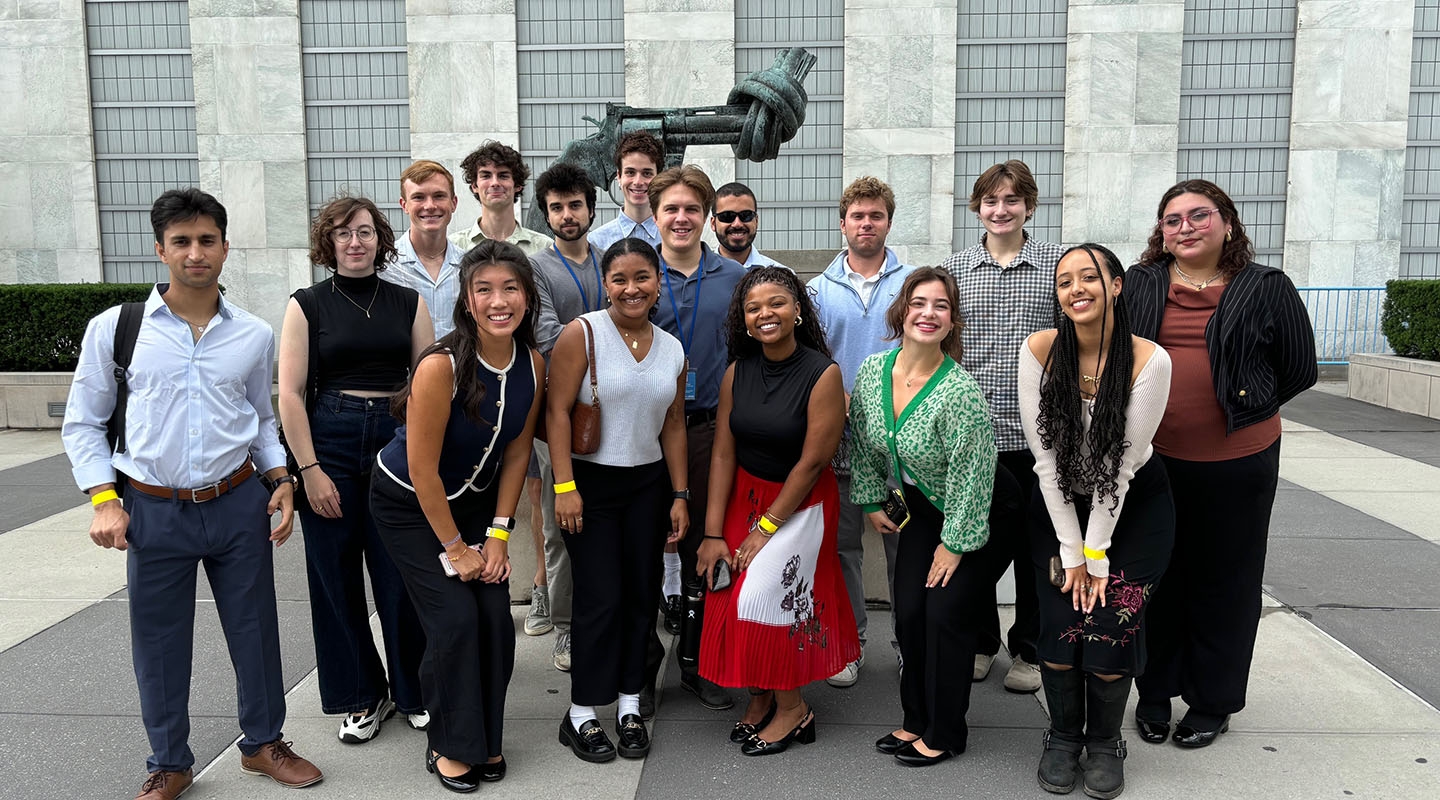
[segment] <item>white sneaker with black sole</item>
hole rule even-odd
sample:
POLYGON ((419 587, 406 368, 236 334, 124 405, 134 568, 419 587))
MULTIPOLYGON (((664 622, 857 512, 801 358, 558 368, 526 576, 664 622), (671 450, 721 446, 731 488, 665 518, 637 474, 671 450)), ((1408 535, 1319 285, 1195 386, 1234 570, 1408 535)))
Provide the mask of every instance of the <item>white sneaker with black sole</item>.
POLYGON ((369 714, 350 714, 343 718, 337 735, 340 741, 350 744, 358 744, 366 742, 378 735, 382 722, 394 715, 396 708, 393 702, 387 698, 381 700, 369 714))
POLYGON ((428 710, 422 710, 421 712, 412 714, 407 714, 406 717, 407 724, 413 729, 419 731, 423 731, 427 730, 431 720, 428 710))

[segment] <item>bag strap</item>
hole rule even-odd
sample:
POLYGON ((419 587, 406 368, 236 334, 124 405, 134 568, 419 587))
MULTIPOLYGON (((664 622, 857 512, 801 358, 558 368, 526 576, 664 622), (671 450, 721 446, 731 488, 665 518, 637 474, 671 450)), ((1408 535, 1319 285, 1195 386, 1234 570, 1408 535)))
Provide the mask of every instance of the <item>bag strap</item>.
POLYGON ((588 362, 589 380, 593 401, 598 402, 597 380, 593 331, 589 322, 582 317, 576 318, 581 322, 586 338, 588 362))
POLYGON ((117 386, 115 407, 110 421, 115 433, 115 453, 125 453, 127 449, 125 433, 125 423, 128 404, 129 387, 126 373, 131 363, 138 335, 143 320, 145 302, 132 302, 122 304, 113 342, 114 379, 117 386))

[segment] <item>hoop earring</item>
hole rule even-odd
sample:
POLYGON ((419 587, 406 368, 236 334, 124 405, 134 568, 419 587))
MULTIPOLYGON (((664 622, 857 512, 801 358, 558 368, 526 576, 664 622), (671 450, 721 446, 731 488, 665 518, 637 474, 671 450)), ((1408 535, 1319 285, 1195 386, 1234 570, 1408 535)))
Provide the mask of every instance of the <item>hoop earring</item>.
POLYGON ((798 326, 803 324, 803 319, 801 315, 797 314, 796 319, 795 325, 798 326))
POLYGON ((753 338, 753 334, 750 332, 748 328, 747 328, 745 332, 747 337, 753 338))

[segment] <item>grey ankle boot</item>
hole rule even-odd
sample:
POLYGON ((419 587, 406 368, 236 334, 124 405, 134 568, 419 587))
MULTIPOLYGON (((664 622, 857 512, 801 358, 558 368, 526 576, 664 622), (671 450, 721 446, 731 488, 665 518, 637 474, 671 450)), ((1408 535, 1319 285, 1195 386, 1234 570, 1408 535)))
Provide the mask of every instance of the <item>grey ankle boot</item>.
POLYGON ((1037 779, 1042 788, 1051 793, 1064 794, 1072 791, 1080 775, 1079 756, 1084 746, 1085 701, 1084 674, 1077 670, 1054 670, 1041 664, 1041 681, 1051 719, 1050 729, 1044 734, 1043 743, 1044 748, 1037 773, 1037 779))
POLYGON ((1127 676, 1108 682, 1092 675, 1086 675, 1086 757, 1084 767, 1084 792, 1091 797, 1108 800, 1122 794, 1124 787, 1123 761, 1126 756, 1126 746, 1120 735, 1126 703, 1134 679, 1127 676))

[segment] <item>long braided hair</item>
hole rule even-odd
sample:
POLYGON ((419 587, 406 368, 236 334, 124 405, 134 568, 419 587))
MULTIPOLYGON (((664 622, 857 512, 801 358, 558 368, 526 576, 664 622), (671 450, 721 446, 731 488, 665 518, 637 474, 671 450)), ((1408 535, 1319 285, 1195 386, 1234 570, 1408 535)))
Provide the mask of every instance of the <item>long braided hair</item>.
POLYGON ((793 334, 797 344, 815 350, 827 358, 833 357, 808 289, 791 270, 781 267, 764 266, 750 268, 733 292, 727 315, 728 348, 730 361, 736 361, 761 353, 762 345, 747 334, 744 309, 745 299, 751 289, 759 285, 769 283, 782 287, 794 297, 799 315, 793 334))
MULTIPOLYGON (((1090 412, 1091 422, 1087 436, 1082 415, 1086 413, 1079 387, 1081 371, 1075 323, 1067 316, 1058 313, 1057 333, 1044 367, 1037 426, 1043 448, 1056 451, 1057 483, 1068 503, 1073 492, 1095 486, 1101 505, 1109 497, 1112 515, 1119 505, 1117 479, 1121 459, 1129 442, 1125 440, 1126 417, 1134 360, 1130 323, 1122 295, 1113 300, 1114 323, 1109 343, 1101 342, 1101 348, 1107 352, 1104 373, 1100 377, 1090 412)), ((1106 297, 1111 280, 1122 277, 1125 270, 1114 253, 1100 244, 1085 243, 1066 250, 1061 259, 1078 250, 1086 253, 1106 283, 1106 297)), ((1102 305, 1101 325, 1103 330, 1110 306, 1102 305)))

